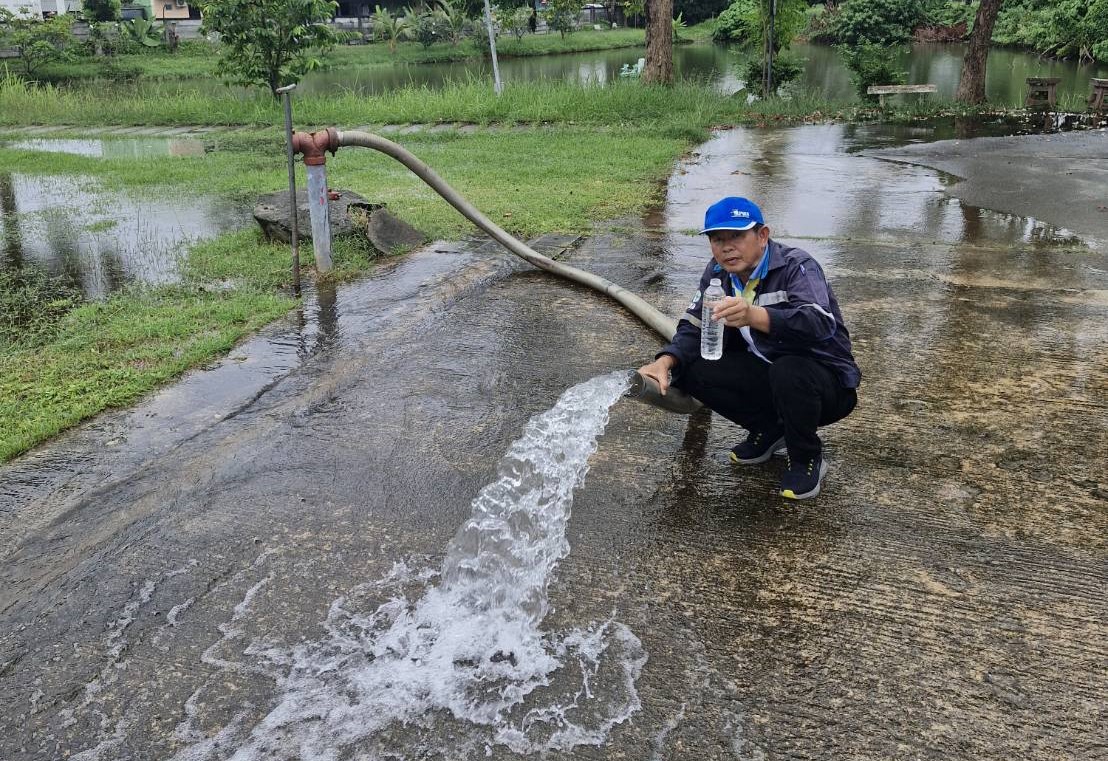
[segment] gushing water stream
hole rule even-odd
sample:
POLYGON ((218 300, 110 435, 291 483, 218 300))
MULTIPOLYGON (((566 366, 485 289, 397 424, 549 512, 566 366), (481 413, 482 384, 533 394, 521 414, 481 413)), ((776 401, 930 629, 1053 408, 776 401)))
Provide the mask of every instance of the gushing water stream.
POLYGON ((549 609, 547 589, 556 564, 570 552, 566 532, 574 489, 582 484, 610 408, 628 386, 626 372, 594 378, 567 390, 553 408, 531 419, 498 466, 498 476, 474 498, 472 515, 450 542, 440 570, 414 570, 399 562, 385 579, 358 587, 332 603, 326 623, 327 638, 287 648, 255 643, 245 652, 275 664, 280 695, 275 707, 236 746, 235 761, 281 758, 326 759, 348 758, 445 758, 484 757, 498 745, 518 754, 602 744, 611 729, 641 708, 635 684, 646 658, 639 639, 624 626, 612 620, 560 633, 545 633, 539 628, 549 609))

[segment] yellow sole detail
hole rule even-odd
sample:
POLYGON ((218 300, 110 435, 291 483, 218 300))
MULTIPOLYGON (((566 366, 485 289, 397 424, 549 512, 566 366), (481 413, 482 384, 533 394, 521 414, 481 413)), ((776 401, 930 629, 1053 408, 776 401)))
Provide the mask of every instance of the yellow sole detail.
POLYGON ((788 489, 780 492, 780 496, 790 499, 798 499, 792 489, 788 489))

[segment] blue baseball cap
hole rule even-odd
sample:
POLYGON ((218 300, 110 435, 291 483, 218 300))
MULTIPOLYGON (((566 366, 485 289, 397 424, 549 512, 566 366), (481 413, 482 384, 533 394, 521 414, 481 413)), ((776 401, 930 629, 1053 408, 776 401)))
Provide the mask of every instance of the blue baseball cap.
POLYGON ((756 224, 764 224, 762 213, 758 206, 748 199, 740 197, 725 197, 708 208, 705 214, 704 227, 699 234, 704 234, 714 230, 735 230, 740 231, 752 229, 756 224))

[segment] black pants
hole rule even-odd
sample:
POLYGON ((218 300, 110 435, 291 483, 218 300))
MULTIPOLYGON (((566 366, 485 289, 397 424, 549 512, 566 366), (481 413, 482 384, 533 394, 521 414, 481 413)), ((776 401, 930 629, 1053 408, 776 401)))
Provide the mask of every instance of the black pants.
POLYGON ((682 370, 674 385, 691 394, 714 411, 750 431, 771 431, 783 429, 790 456, 798 460, 818 454, 822 451, 816 428, 844 419, 855 407, 858 398, 855 389, 844 388, 831 370, 813 359, 801 356, 783 356, 768 364, 747 350, 744 341, 724 353, 721 359, 713 361, 698 359, 682 370))

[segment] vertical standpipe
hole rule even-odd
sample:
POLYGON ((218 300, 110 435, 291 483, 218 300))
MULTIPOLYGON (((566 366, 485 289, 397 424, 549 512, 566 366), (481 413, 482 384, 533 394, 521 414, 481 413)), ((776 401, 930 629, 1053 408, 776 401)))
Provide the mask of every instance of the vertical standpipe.
POLYGON ((328 193, 325 164, 306 165, 307 185, 314 252, 317 270, 321 273, 328 273, 333 267, 331 257, 331 235, 329 217, 328 193))
POLYGON ((279 88, 276 92, 282 96, 284 108, 289 182, 290 229, 291 233, 291 264, 293 291, 295 295, 299 296, 301 290, 300 275, 298 216, 296 191, 294 150, 290 93, 297 85, 295 83, 279 88))

